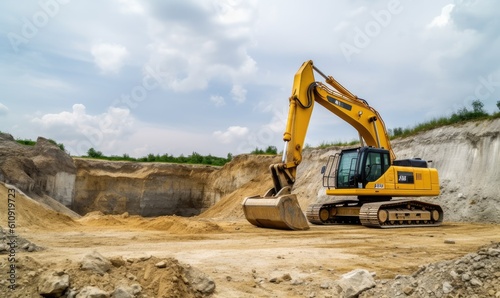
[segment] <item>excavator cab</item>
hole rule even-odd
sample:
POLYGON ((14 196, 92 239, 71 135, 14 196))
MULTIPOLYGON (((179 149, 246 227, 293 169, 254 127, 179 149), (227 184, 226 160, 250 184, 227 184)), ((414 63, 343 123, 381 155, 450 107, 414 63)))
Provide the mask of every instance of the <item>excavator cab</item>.
POLYGON ((364 188, 368 182, 373 182, 380 178, 387 170, 390 166, 390 154, 388 150, 370 147, 359 147, 361 148, 347 149, 342 151, 329 159, 323 173, 323 186, 330 188, 335 188, 339 189, 346 188, 364 188))

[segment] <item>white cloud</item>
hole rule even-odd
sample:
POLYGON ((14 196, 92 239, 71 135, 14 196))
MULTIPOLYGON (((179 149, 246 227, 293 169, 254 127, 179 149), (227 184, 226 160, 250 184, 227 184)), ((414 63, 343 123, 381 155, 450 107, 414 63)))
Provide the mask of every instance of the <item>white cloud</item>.
POLYGON ((9 110, 4 104, 0 103, 0 116, 2 116, 8 114, 9 110))
POLYGON ((231 91, 232 99, 237 102, 240 103, 242 103, 246 101, 246 98, 247 90, 240 85, 239 86, 238 84, 233 86, 231 91))
POLYGON ((214 4, 201 1, 187 1, 175 4, 166 1, 153 3, 150 8, 154 17, 149 21, 148 34, 152 38, 152 42, 147 45, 150 50, 150 58, 147 64, 151 67, 160 66, 163 71, 163 86, 177 92, 187 92, 206 89, 213 80, 231 84, 253 78, 257 71, 256 62, 248 53, 248 48, 254 47, 253 34, 257 8, 255 4, 244 1, 221 0, 214 4))
POLYGON ((246 136, 250 130, 246 127, 238 126, 231 126, 224 132, 220 131, 216 131, 212 134, 222 142, 222 143, 227 144, 231 143, 236 140, 246 136))
POLYGON ((248 22, 252 20, 253 14, 244 4, 244 2, 231 0, 232 1, 220 1, 216 4, 218 12, 217 17, 218 21, 224 24, 236 24, 244 22, 248 22))
POLYGON ((453 10, 455 6, 454 4, 448 4, 442 8, 441 13, 440 15, 434 18, 430 24, 428 24, 427 28, 438 27, 443 27, 447 25, 450 21, 450 15, 453 10))
POLYGON ((47 114, 37 117, 32 120, 43 133, 65 144, 72 154, 80 155, 85 154, 89 147, 99 148, 99 150, 109 150, 113 149, 116 142, 125 137, 132 131, 135 120, 128 109, 113 107, 109 107, 105 113, 93 115, 87 113, 86 108, 83 104, 74 104, 71 111, 65 111, 54 114, 47 114))
POLYGON ((144 11, 144 7, 136 0, 114 0, 120 4, 120 12, 124 13, 125 14, 142 14, 146 11, 144 11))
POLYGON ((118 73, 124 65, 125 59, 129 54, 127 50, 124 46, 117 44, 113 44, 103 43, 101 44, 93 45, 91 49, 91 53, 94 57, 94 61, 99 68, 100 68, 102 73, 118 73))
POLYGON ((225 105, 225 102, 224 97, 223 97, 219 95, 213 95, 210 97, 210 101, 214 103, 217 107, 225 105))

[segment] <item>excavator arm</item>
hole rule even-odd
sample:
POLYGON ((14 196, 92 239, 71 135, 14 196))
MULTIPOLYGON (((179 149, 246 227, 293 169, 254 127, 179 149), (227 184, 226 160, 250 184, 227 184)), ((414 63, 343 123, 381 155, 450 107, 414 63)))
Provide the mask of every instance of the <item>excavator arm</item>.
POLYGON ((285 144, 282 163, 271 166, 271 174, 273 178, 275 193, 287 186, 292 187, 295 181, 297 166, 302 162, 302 151, 310 120, 316 102, 354 127, 360 133, 360 142, 372 147, 385 149, 390 152, 391 160, 395 158, 384 123, 376 110, 369 106, 366 101, 357 97, 339 83, 332 76, 327 76, 314 66, 312 60, 303 63, 295 75, 292 93, 289 99, 289 109, 286 127, 283 137, 285 144), (323 83, 315 81, 314 70, 322 76, 330 87, 323 83))
POLYGON ((391 152, 391 159, 394 160, 395 156, 392 150, 384 123, 376 110, 369 106, 366 101, 357 97, 336 81, 333 77, 325 75, 314 66, 312 61, 307 61, 301 67, 295 75, 293 89, 290 99, 288 119, 283 139, 286 143, 284 164, 286 168, 296 167, 302 161, 302 150, 309 123, 315 102, 320 104, 328 110, 348 123, 355 128, 366 145, 378 148, 383 148, 391 152), (315 81, 313 70, 320 74, 331 87, 329 87, 323 83, 315 81))

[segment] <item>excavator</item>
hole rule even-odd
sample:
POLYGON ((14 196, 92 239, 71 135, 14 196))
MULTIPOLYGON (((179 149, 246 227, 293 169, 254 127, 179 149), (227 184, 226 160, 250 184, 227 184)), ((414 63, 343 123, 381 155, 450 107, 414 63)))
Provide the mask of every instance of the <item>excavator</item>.
POLYGON ((316 67, 312 61, 305 61, 295 75, 292 92, 289 101, 288 119, 283 137, 285 147, 281 163, 270 165, 270 169, 273 185, 263 196, 258 195, 244 198, 242 205, 247 221, 258 227, 294 230, 308 230, 310 223, 318 225, 341 224, 360 224, 367 227, 382 228, 397 228, 427 226, 439 226, 443 220, 443 212, 440 206, 407 197, 436 196, 440 194, 439 178, 437 170, 428 166, 428 162, 419 158, 396 160, 384 122, 377 111, 364 100, 353 94, 331 76, 327 76, 316 67), (313 108, 316 102, 358 130, 361 147, 345 149, 328 158, 326 165, 322 167, 323 184, 330 199, 325 202, 309 204, 304 216, 296 195, 291 192, 296 179, 297 168, 302 161, 302 151, 313 108), (315 80, 315 72, 325 79, 326 84, 315 80))

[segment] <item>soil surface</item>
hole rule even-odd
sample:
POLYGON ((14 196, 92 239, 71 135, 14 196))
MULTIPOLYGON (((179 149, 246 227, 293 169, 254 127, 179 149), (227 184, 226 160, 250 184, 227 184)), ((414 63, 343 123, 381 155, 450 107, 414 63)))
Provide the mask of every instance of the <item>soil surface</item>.
POLYGON ((332 297, 328 289, 322 289, 321 285, 337 279, 343 274, 359 267, 375 273, 377 279, 393 278, 397 275, 411 274, 421 266, 438 261, 454 259, 476 250, 481 246, 499 240, 500 226, 492 224, 479 224, 447 223, 440 227, 384 230, 367 228, 359 226, 313 226, 307 231, 285 231, 256 228, 242 220, 227 221, 174 217, 162 217, 151 219, 134 216, 102 215, 95 213, 78 220, 76 226, 60 227, 56 229, 45 229, 41 227, 20 228, 19 234, 45 250, 29 253, 30 257, 42 263, 64 264, 70 262, 78 263, 88 252, 95 251, 110 259, 121 257, 127 259, 155 257, 159 259, 173 258, 197 268, 209 275, 217 283, 213 297, 332 297))

